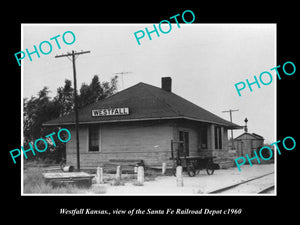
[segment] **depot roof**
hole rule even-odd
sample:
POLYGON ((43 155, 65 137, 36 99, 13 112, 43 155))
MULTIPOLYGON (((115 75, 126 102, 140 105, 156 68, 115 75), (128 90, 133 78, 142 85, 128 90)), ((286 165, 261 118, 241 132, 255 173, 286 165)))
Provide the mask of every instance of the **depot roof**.
MULTIPOLYGON (((223 119, 204 109, 181 97, 169 91, 147 84, 141 82, 103 100, 96 102, 78 110, 78 118, 79 124, 88 124, 133 121, 168 119, 184 119, 221 125, 233 129, 241 129, 242 127, 223 119), (103 109, 113 109, 115 108, 129 108, 129 114, 125 115, 114 115, 98 116, 92 115, 92 110, 103 109)), ((71 114, 51 120, 43 124, 45 126, 53 126, 70 125, 75 124, 75 114, 71 112, 71 114)))
POLYGON ((255 133, 251 133, 253 134, 246 132, 242 134, 235 138, 233 139, 236 140, 241 139, 241 137, 245 135, 249 135, 255 139, 259 139, 263 140, 265 139, 261 136, 255 133))

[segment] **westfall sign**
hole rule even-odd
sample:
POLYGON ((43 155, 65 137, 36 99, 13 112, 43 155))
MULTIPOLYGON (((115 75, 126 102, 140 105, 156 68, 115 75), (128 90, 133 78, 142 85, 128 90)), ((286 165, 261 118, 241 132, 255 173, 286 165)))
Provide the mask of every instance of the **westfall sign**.
POLYGON ((92 115, 92 117, 107 116, 112 116, 125 115, 129 115, 129 108, 111 108, 107 109, 96 109, 91 111, 92 115))

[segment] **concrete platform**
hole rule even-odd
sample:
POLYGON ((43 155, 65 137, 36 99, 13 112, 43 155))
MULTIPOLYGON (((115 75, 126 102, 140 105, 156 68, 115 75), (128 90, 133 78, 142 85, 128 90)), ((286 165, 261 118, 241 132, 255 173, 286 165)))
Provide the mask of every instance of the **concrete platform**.
POLYGON ((46 183, 49 183, 53 185, 54 186, 58 186, 66 184, 73 184, 77 186, 81 186, 88 187, 92 185, 92 180, 94 177, 93 175, 83 172, 49 172, 47 173, 43 173, 43 177, 44 177, 46 183))

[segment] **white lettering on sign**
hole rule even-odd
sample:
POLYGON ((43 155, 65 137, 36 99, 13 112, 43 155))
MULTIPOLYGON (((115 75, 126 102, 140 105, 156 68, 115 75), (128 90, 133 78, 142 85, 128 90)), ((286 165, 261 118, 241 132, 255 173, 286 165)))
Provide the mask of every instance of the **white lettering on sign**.
POLYGON ((92 117, 103 116, 110 116, 125 115, 129 115, 129 108, 112 108, 108 109, 96 109, 91 111, 92 113, 92 117))

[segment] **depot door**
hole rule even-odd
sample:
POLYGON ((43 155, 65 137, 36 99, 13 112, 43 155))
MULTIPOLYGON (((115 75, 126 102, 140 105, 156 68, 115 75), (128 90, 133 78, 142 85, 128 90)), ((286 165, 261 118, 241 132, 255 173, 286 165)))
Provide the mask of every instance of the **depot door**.
POLYGON ((189 133, 186 131, 179 131, 179 141, 183 143, 180 144, 180 156, 185 156, 183 155, 189 156, 189 133))
POLYGON ((241 140, 239 141, 238 142, 238 146, 239 156, 244 156, 243 143, 243 141, 241 140))

